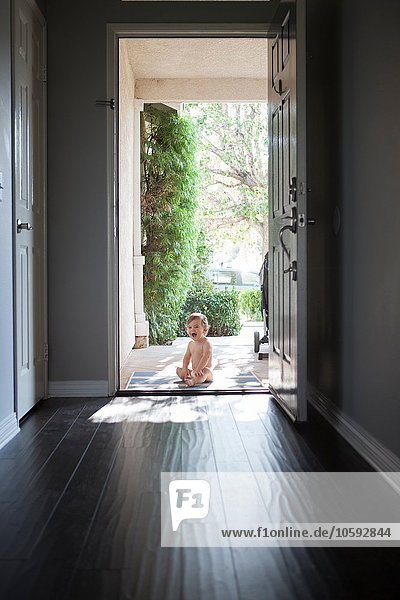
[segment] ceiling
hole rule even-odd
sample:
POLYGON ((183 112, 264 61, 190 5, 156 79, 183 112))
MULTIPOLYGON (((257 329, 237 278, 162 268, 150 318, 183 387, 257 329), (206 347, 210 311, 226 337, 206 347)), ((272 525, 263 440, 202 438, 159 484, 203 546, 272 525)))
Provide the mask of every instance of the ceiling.
POLYGON ((125 46, 135 79, 179 79, 183 78, 200 79, 218 78, 265 79, 267 75, 267 39, 223 38, 135 39, 121 39, 121 45, 125 46))

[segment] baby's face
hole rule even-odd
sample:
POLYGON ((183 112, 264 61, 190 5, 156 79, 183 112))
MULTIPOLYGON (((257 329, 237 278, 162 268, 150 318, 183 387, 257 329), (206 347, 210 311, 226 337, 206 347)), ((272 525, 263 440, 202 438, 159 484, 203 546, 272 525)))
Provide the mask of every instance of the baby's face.
POLYGON ((206 331, 204 326, 202 323, 200 318, 194 318, 187 326, 187 332, 189 336, 190 337, 194 340, 198 340, 204 337, 205 337, 205 331, 206 331))

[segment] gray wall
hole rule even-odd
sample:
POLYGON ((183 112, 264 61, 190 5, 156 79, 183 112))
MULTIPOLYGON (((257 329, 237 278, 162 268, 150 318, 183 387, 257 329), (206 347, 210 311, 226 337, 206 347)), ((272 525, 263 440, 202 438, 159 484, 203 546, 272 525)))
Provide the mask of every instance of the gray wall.
POLYGON ((342 325, 342 408, 400 455, 399 423, 400 419, 399 388, 400 277, 399 260, 400 203, 399 188, 400 144, 400 80, 399 76, 400 54, 400 3, 396 0, 384 0, 377 3, 372 0, 343 1, 342 77, 341 94, 342 116, 342 156, 343 238, 341 263, 343 282, 341 304, 344 317, 342 325))
POLYGON ((48 37, 48 206, 49 244, 49 381, 86 380, 107 380, 107 209, 106 186, 106 109, 95 108, 95 99, 104 99, 106 91, 106 22, 177 23, 269 22, 274 3, 211 2, 189 3, 177 2, 140 3, 115 0, 71 0, 67 2, 47 0, 48 37))
POLYGON ((12 211, 11 134, 11 66, 10 43, 10 3, 3 0, 0 4, 0 170, 3 174, 3 199, 0 203, 0 421, 14 411, 13 368, 13 326, 12 322, 13 308, 12 285, 12 232, 13 228, 12 211))
POLYGON ((400 142, 399 132, 400 82, 398 71, 400 60, 400 3, 396 0, 351 0, 318 2, 311 0, 309 4, 309 55, 309 83, 315 94, 309 100, 309 137, 316 145, 310 146, 309 164, 310 206, 319 223, 309 233, 310 274, 309 303, 309 357, 311 382, 347 414, 394 452, 400 456, 399 422, 400 418, 399 385, 400 278, 398 241, 400 222, 399 186, 400 142), (337 237, 332 232, 333 209, 337 205, 341 208, 342 227, 337 237))
POLYGON ((340 88, 340 0, 307 0, 307 154, 308 216, 316 220, 316 225, 308 227, 308 358, 309 380, 317 389, 329 398, 338 398, 340 387, 340 287, 339 272, 341 233, 335 234, 333 226, 335 208, 342 210, 342 200, 339 189, 341 140, 340 88))

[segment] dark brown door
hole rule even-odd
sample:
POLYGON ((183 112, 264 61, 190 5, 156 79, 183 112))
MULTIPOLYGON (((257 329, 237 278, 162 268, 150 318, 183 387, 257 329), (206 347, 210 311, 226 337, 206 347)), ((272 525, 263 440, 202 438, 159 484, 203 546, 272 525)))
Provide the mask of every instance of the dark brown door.
POLYGON ((306 420, 306 354, 307 350, 306 331, 306 193, 305 170, 305 103, 304 98, 305 80, 305 61, 304 0, 295 2, 281 2, 269 47, 269 75, 268 80, 270 143, 269 273, 270 381, 273 394, 293 419, 306 420))

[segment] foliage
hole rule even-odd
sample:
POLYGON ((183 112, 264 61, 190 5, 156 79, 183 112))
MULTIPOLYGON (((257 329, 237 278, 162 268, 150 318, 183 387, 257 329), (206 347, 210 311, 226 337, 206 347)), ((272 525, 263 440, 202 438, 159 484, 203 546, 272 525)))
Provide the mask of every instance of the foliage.
POLYGON ((142 209, 142 229, 143 237, 142 252, 145 257, 144 276, 144 301, 145 311, 150 324, 150 344, 161 344, 173 339, 176 335, 180 314, 190 285, 197 247, 198 229, 196 216, 198 181, 198 168, 196 164, 196 131, 189 119, 148 107, 144 113, 144 126, 142 126, 142 161, 143 183, 141 203, 142 209))
POLYGON ((180 335, 186 335, 186 322, 189 315, 193 312, 201 312, 207 316, 210 326, 208 336, 224 336, 237 335, 241 329, 239 309, 239 296, 238 292, 234 290, 218 291, 207 291, 193 288, 188 295, 181 315, 180 330, 180 335))
POLYGON ((257 289, 253 289, 245 290, 240 291, 239 296, 239 307, 241 312, 245 315, 247 319, 257 321, 262 321, 261 304, 261 289, 257 289))
POLYGON ((213 250, 210 242, 205 234, 204 230, 200 229, 198 235, 196 253, 196 260, 193 268, 192 277, 192 287, 194 290, 199 289, 211 292, 213 288, 212 280, 208 277, 207 272, 211 259, 213 250))
POLYGON ((268 198, 267 109, 265 104, 186 104, 184 110, 194 118, 199 130, 199 146, 201 154, 201 170, 202 174, 201 193, 201 202, 210 227, 218 238, 234 239, 242 242, 245 236, 249 239, 247 232, 252 231, 250 239, 253 244, 257 242, 258 246, 264 255, 268 249, 268 198))

